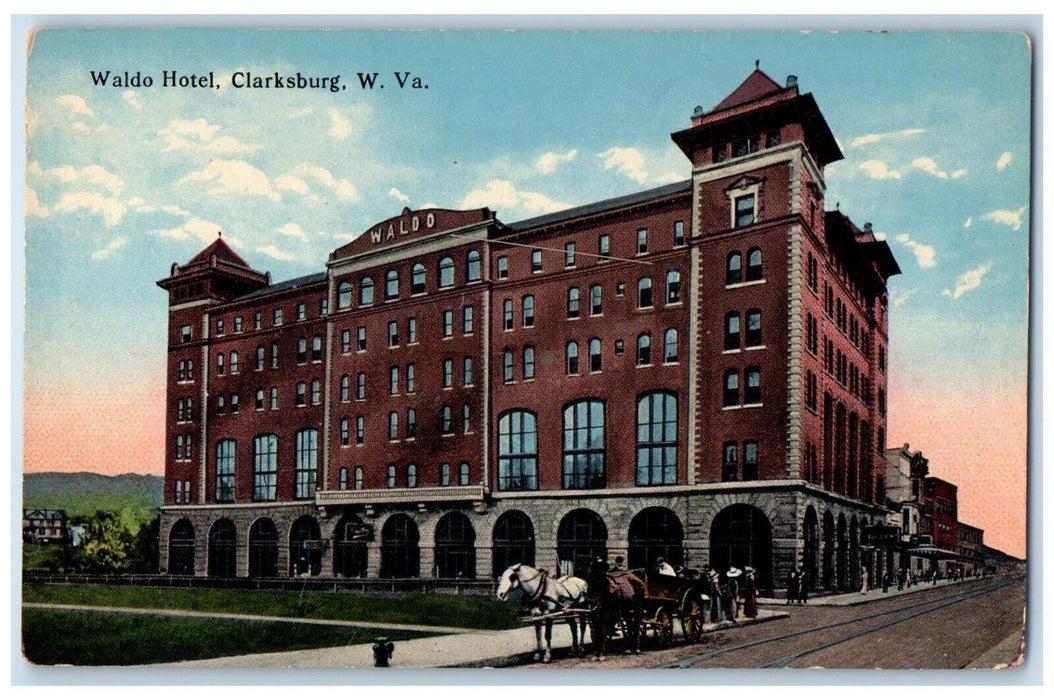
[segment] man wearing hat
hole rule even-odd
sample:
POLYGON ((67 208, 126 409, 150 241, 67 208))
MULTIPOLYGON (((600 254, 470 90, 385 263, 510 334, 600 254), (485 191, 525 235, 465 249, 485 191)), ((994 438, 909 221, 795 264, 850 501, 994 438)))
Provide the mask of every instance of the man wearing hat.
POLYGON ((733 623, 737 623, 738 611, 738 600, 739 586, 738 579, 743 573, 740 569, 733 567, 726 573, 727 581, 725 588, 725 606, 724 604, 726 614, 733 623))
POLYGON ((718 572, 712 566, 707 569, 706 575, 709 581, 709 586, 710 608, 709 619, 710 623, 716 623, 720 621, 720 615, 721 601, 723 595, 718 572))
POLYGON ((758 594, 756 580, 756 570, 752 567, 748 566, 744 568, 744 578, 743 591, 744 603, 743 607, 744 617, 752 619, 757 618, 758 614, 758 594))
POLYGON ((656 567, 659 574, 669 576, 676 576, 676 572, 672 566, 662 557, 658 557, 656 561, 656 567))

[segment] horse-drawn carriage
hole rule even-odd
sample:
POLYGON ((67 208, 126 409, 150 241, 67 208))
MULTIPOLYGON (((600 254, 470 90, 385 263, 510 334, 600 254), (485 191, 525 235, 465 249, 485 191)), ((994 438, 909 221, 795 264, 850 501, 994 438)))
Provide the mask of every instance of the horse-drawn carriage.
POLYGON ((650 633, 660 646, 666 647, 672 643, 675 617, 679 620, 683 637, 687 643, 697 643, 702 634, 708 597, 702 592, 706 589, 705 580, 666 575, 651 571, 645 571, 637 574, 644 584, 644 597, 640 624, 642 636, 650 633))

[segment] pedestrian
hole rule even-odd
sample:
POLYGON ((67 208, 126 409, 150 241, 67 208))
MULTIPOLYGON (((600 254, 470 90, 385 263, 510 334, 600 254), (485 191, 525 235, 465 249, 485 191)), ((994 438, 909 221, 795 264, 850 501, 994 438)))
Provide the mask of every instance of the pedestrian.
POLYGON ((676 576, 676 572, 672 566, 662 557, 658 557, 656 561, 657 572, 662 575, 671 576, 676 576))
POLYGON ((883 593, 888 593, 889 588, 890 584, 890 575, 888 571, 883 573, 882 582, 882 589, 883 593))
POLYGON ((744 568, 744 575, 743 594, 744 602, 743 609, 744 617, 751 619, 757 618, 758 614, 758 594, 756 580, 756 573, 754 568, 748 566, 744 568))
POLYGON ((787 582, 787 605, 794 603, 798 595, 798 590, 800 583, 797 569, 793 569, 788 573, 787 582))
POLYGON ((736 624, 738 616, 738 600, 739 588, 738 577, 742 575, 742 571, 733 566, 726 574, 726 579, 724 605, 727 618, 736 624))
POLYGON ((720 621, 720 611, 722 591, 718 572, 712 567, 708 567, 707 574, 709 581, 710 610, 709 619, 710 623, 716 623, 720 621))
POLYGON ((905 587, 907 576, 907 572, 905 568, 901 568, 898 573, 898 591, 903 591, 905 587))
POLYGON ((807 604, 807 600, 808 590, 811 583, 805 572, 798 568, 797 573, 798 589, 797 602, 802 605, 807 604))
POLYGON ((862 565, 861 570, 861 588, 860 593, 864 595, 868 594, 868 571, 866 567, 862 565))

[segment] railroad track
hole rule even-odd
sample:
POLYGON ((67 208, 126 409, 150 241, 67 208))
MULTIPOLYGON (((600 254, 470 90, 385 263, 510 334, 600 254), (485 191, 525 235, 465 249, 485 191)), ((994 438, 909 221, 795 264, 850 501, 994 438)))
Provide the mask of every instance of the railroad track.
POLYGON ((762 668, 782 668, 795 661, 828 648, 842 644, 922 616, 927 615, 976 597, 991 594, 1025 579, 1022 574, 1007 580, 990 583, 978 589, 953 593, 924 601, 919 601, 888 610, 863 615, 850 619, 777 635, 716 649, 660 665, 659 668, 684 668, 740 650, 757 647, 871 620, 879 620, 896 614, 908 613, 895 619, 881 622, 862 631, 856 631, 833 640, 811 646, 763 665, 762 668))

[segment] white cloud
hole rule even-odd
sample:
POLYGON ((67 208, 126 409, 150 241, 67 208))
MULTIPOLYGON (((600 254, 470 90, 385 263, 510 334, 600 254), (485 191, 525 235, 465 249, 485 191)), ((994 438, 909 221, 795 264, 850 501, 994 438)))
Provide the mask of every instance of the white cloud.
POLYGON ((281 261, 292 261, 296 259, 295 256, 279 249, 273 245, 269 245, 256 248, 256 252, 260 253, 281 261))
POLYGON ((897 294, 893 295, 891 302, 891 306, 895 309, 900 308, 906 303, 912 292, 908 291, 901 294, 897 294))
POLYGON ((199 182, 212 183, 207 192, 210 194, 235 194, 264 196, 273 201, 280 201, 281 197, 272 187, 266 174, 244 160, 211 160, 205 169, 189 173, 180 182, 199 182))
POLYGON ((388 193, 391 197, 401 202, 408 203, 410 200, 409 196, 408 196, 403 193, 396 187, 392 187, 388 193))
POLYGON ((868 134, 853 138, 849 144, 849 148, 857 148, 882 141, 891 138, 912 136, 920 134, 926 131, 920 128, 910 128, 898 131, 868 134))
POLYGON ((895 240, 911 250, 915 257, 918 264, 921 268, 929 269, 936 266, 936 253, 935 248, 929 245, 923 244, 911 239, 908 233, 896 235, 895 240))
POLYGON ((893 179, 901 179, 901 172, 892 169, 885 163, 878 160, 868 160, 859 164, 859 169, 872 179, 878 180, 893 179))
POLYGON ((343 140, 349 137, 354 129, 351 121, 340 114, 339 110, 333 108, 329 110, 330 124, 329 135, 338 140, 343 140))
POLYGON ((82 115, 93 117, 94 113, 87 105, 83 98, 74 94, 69 94, 56 97, 56 101, 59 105, 69 108, 71 116, 82 115))
POLYGON ((306 194, 309 190, 307 183, 302 179, 292 175, 286 174, 276 178, 274 182, 276 189, 296 192, 300 194, 306 194))
MULTIPOLYGON (((356 187, 346 179, 338 179, 327 169, 321 166, 306 164, 300 164, 295 167, 293 172, 297 176, 310 178, 330 189, 339 199, 347 201, 358 199, 358 194, 356 187)), ((291 189, 295 183, 291 180, 282 180, 291 189)), ((307 192, 307 183, 300 179, 305 189, 303 193, 307 192)), ((293 174, 287 174, 282 178, 290 178, 293 174)))
POLYGON ((647 180, 647 173, 644 169, 644 155, 639 149, 632 147, 613 147, 597 155, 602 161, 605 169, 616 169, 625 176, 641 184, 647 180))
POLYGON ((254 151, 255 147, 244 143, 233 137, 218 134, 223 129, 218 125, 208 123, 204 118, 191 120, 174 119, 170 121, 168 125, 157 132, 164 143, 164 150, 171 151, 189 150, 198 149, 212 153, 236 153, 254 151))
POLYGON ((124 185, 123 180, 115 174, 111 173, 104 168, 94 164, 83 167, 79 170, 70 165, 66 165, 50 168, 42 174, 48 177, 65 183, 90 184, 100 185, 115 195, 120 193, 124 185))
POLYGON ((287 117, 291 119, 297 119, 311 114, 315 111, 313 107, 306 107, 299 110, 292 111, 287 114, 287 117))
POLYGON ((911 164, 912 167, 927 173, 941 179, 958 179, 967 174, 966 169, 959 169, 954 171, 950 174, 939 168, 935 160, 929 157, 923 156, 914 159, 911 164))
POLYGON ((88 125, 83 122, 78 121, 71 124, 71 129, 78 132, 85 133, 90 131, 88 125))
POLYGON ((80 209, 87 209, 94 214, 101 215, 106 226, 111 227, 119 223, 122 219, 126 208, 118 201, 95 192, 74 192, 64 194, 54 208, 55 211, 68 212, 75 212, 80 209))
POLYGON ((966 292, 980 287, 984 275, 989 272, 993 264, 991 260, 972 270, 965 272, 959 277, 954 291, 947 289, 943 290, 942 294, 957 299, 966 292))
POLYGON ((186 217, 190 217, 192 215, 187 211, 176 205, 166 205, 161 208, 163 212, 170 214, 178 215, 186 217))
POLYGON ((886 241, 888 237, 885 232, 876 232, 873 234, 876 241, 886 241))
POLYGON ((34 216, 41 218, 49 217, 50 211, 46 206, 41 205, 34 189, 27 186, 25 189, 25 214, 27 217, 34 216))
POLYGON ((471 190, 462 201, 460 208, 467 209, 486 207, 497 209, 505 208, 518 209, 531 214, 544 214, 569 208, 569 204, 554 200, 543 194, 533 192, 519 191, 509 180, 496 180, 488 181, 485 185, 471 190))
POLYGON ((972 225, 972 216, 967 218, 967 219, 964 223, 964 229, 969 229, 972 225))
POLYGON ((128 241, 124 237, 119 237, 112 240, 104 247, 96 250, 90 255, 93 260, 103 260, 107 258, 119 249, 127 245, 128 241))
POLYGON ((982 219, 996 223, 1009 226, 1016 231, 1020 229, 1022 225, 1022 218, 1028 207, 1022 207, 1014 211, 1008 210, 997 210, 983 214, 982 219))
POLYGON ((565 153, 547 152, 540 156, 536 162, 536 166, 537 170, 544 174, 550 174, 554 172, 558 165, 562 162, 568 162, 572 161, 577 157, 578 153, 577 149, 571 149, 565 153))
POLYGON ((997 170, 1002 171, 1012 163, 1013 157, 1011 152, 1007 151, 1001 154, 996 164, 997 170))
POLYGON ((654 182, 661 183, 663 184, 677 182, 685 179, 682 174, 674 172, 669 172, 653 178, 654 182))
POLYGON ((286 236, 297 238, 303 241, 307 242, 307 235, 299 225, 292 222, 290 222, 283 225, 277 230, 279 234, 286 236))
POLYGON ((142 104, 138 101, 135 90, 126 90, 122 92, 122 99, 128 104, 138 110, 143 110, 142 104))
POLYGON ((185 240, 194 237, 206 242, 210 242, 215 239, 221 228, 219 224, 195 217, 189 217, 182 226, 166 229, 159 229, 154 231, 157 235, 178 240, 185 240))

